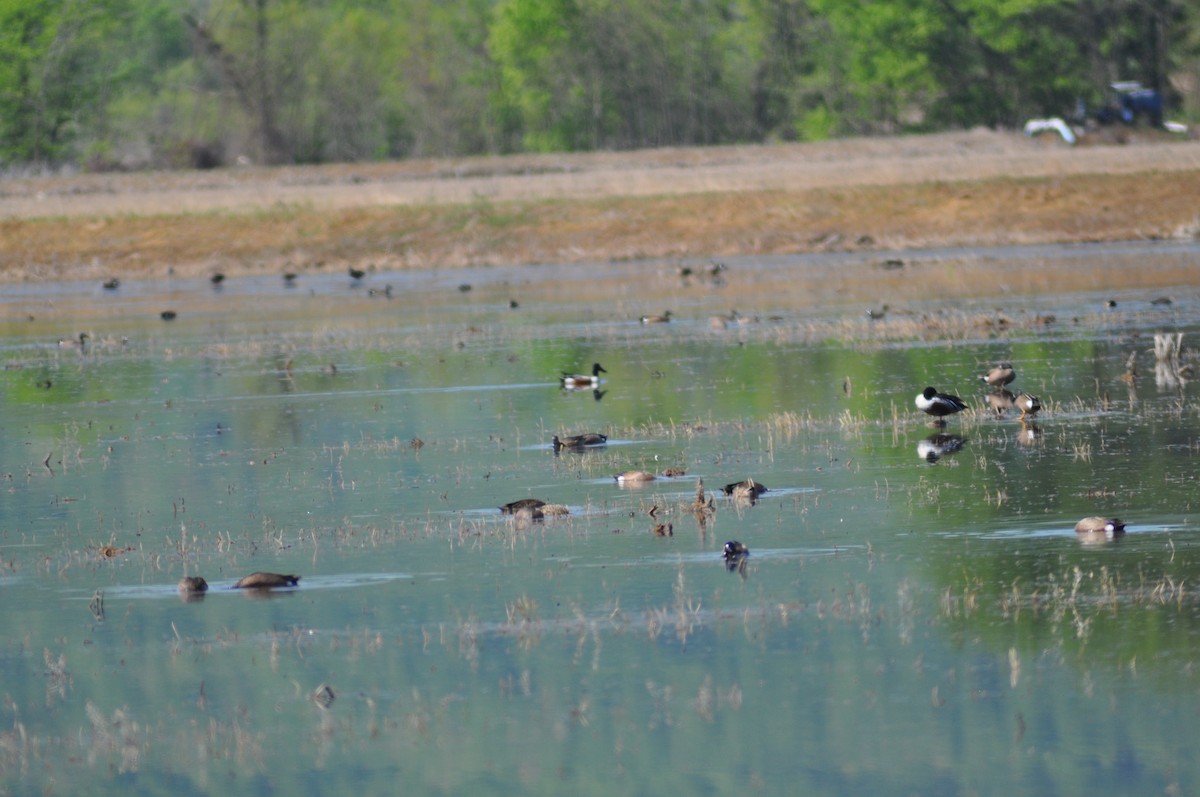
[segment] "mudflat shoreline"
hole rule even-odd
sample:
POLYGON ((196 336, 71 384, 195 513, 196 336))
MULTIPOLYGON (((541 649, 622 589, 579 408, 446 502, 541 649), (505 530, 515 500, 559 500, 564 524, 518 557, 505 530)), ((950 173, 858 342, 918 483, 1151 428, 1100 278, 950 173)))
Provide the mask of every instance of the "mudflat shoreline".
POLYGON ((926 247, 1125 240, 1195 240, 1200 232, 1200 143, 1148 136, 1125 143, 1078 147, 1001 132, 974 131, 939 135, 802 144, 490 158, 147 174, 101 174, 0 181, 0 280, 8 282, 182 276, 328 272, 354 267, 379 270, 480 265, 548 264, 663 259, 690 262, 712 258, 824 251, 879 251, 926 247))

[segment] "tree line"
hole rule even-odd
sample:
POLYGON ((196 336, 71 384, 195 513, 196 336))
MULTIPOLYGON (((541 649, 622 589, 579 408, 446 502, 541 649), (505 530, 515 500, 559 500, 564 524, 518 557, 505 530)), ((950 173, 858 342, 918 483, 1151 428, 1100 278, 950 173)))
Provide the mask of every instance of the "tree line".
POLYGON ((1188 0, 184 0, 0 0, 0 167, 75 165, 87 168, 219 166, 243 158, 256 163, 310 163, 496 153, 588 150, 795 140, 984 126, 1017 126, 1030 116, 1066 115, 1081 101, 1095 108, 1113 80, 1136 80, 1163 92, 1173 112, 1195 117, 1200 109, 1200 5, 1188 0))

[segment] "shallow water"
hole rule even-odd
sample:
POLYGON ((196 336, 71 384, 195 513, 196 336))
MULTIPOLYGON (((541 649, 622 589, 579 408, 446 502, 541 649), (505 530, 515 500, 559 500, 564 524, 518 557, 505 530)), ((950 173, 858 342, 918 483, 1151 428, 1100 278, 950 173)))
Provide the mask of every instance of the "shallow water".
MULTIPOLYGON (((0 792, 326 793, 332 790, 521 794, 662 793, 963 794, 1012 783, 1023 793, 1193 793, 1200 782, 1190 740, 1199 725, 1196 507, 1200 417, 1195 385, 1154 373, 1153 332, 1198 333, 1195 292, 1169 291, 1171 305, 1093 285, 1075 295, 907 303, 872 322, 859 302, 800 304, 770 286, 847 265, 836 258, 736 262, 716 279, 679 282, 673 265, 618 264, 594 270, 505 269, 349 277, 303 276, 292 289, 277 280, 130 283, 111 293, 89 284, 5 290, 1 379, 0 621, 0 792), (1046 409, 1029 425, 977 409, 951 419, 940 440, 912 398, 929 383, 983 406, 978 374, 1000 359, 1016 363, 1019 387, 1040 395, 1046 409), (1072 526, 1093 513, 1122 516, 1129 532, 1114 544, 1082 545, 1072 526), (567 506, 571 514, 533 523, 500 514, 499 505, 528 496, 567 506), (253 570, 301 574, 300 587, 263 595, 229 589, 253 570), (561 391, 557 376, 596 362, 608 369, 599 391, 561 391), (554 454, 552 434, 605 431, 607 446, 554 454), (732 501, 718 488, 751 476, 771 488, 756 504, 732 501), (614 473, 674 467, 684 475, 621 488, 614 473), (182 575, 204 575, 211 591, 185 602, 174 587, 182 575), (727 571, 720 550, 732 538, 751 548, 743 569, 727 571), (690 508, 701 478, 716 512, 698 518, 690 508), (712 324, 742 286, 737 301, 746 323, 712 324), (672 323, 643 327, 639 315, 673 309, 672 323), (1138 378, 1120 380, 1134 351, 1138 378), (652 290, 631 277, 652 268, 652 290), (86 330, 89 343, 58 345, 86 330)), ((994 257, 1056 257, 1041 250, 994 252, 994 257)))

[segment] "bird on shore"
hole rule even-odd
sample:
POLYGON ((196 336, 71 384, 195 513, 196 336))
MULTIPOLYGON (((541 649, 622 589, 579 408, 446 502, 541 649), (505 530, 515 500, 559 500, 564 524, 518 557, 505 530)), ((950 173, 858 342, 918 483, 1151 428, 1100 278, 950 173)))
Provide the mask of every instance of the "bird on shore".
POLYGON ((598 362, 593 364, 592 368, 591 375, 583 374, 572 374, 564 371, 560 379, 563 388, 568 390, 585 389, 591 389, 599 386, 601 382, 600 373, 608 373, 598 362))
POLYGON ((557 453, 563 449, 576 450, 581 450, 587 447, 594 447, 606 445, 607 436, 600 433, 582 433, 584 434, 561 437, 555 435, 552 441, 553 449, 557 453))
POLYGON ((929 386, 920 394, 916 397, 915 402, 917 408, 937 419, 939 424, 945 425, 944 417, 966 410, 967 406, 958 396, 938 392, 936 388, 929 386))
POLYGON ((1003 362, 990 369, 987 373, 980 375, 980 380, 992 387, 1002 387, 1013 382, 1016 376, 1015 370, 1011 363, 1003 362))
POLYGON ((267 589, 297 586, 301 576, 264 572, 255 572, 241 579, 233 585, 233 589, 267 589))
POLYGON ((1117 518, 1090 516, 1082 519, 1075 525, 1075 531, 1082 538, 1111 540, 1121 536, 1125 533, 1125 523, 1117 518))
POLYGON ((1021 392, 1015 399, 1014 406, 1021 411, 1020 419, 1024 420, 1029 416, 1036 415, 1041 409, 1040 399, 1026 392, 1021 392))

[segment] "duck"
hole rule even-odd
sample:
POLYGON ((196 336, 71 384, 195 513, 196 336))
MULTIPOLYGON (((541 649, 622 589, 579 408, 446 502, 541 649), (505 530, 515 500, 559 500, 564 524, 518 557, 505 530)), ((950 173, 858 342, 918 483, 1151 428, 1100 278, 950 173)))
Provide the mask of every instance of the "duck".
POLYGON ((581 374, 572 374, 564 372, 560 379, 563 388, 568 390, 581 389, 590 389, 598 387, 601 382, 599 374, 608 372, 598 362, 593 364, 591 375, 581 374))
POLYGON ((929 386, 915 398, 915 403, 918 409, 936 418, 943 424, 942 418, 965 410, 968 406, 957 396, 938 392, 936 388, 929 386))
POLYGON ((618 484, 625 485, 629 485, 642 484, 656 479, 655 474, 641 470, 630 470, 616 475, 614 478, 618 484))
POLYGON ((86 332, 80 332, 76 338, 60 338, 57 345, 62 348, 76 347, 85 348, 91 336, 86 332))
POLYGON ((546 506, 546 502, 535 498, 526 498, 507 503, 499 508, 502 514, 507 514, 514 515, 522 511, 529 511, 540 510, 546 506))
POLYGON ((1030 416, 1036 415, 1041 409, 1040 399, 1026 392, 1021 392, 1015 399, 1014 406, 1021 411, 1020 418, 1023 420, 1030 416))
POLYGON ((1015 380, 1016 373, 1011 363, 1003 362, 990 369, 987 373, 980 375, 980 380, 992 387, 1002 387, 1009 384, 1015 380))
POLYGON ((644 325, 666 323, 670 322, 672 315, 672 311, 666 309, 662 314, 650 315, 645 315, 640 318, 640 323, 644 325))
POLYGON ((207 592, 208 588, 208 584, 204 578, 197 576, 186 576, 181 579, 178 584, 178 591, 185 594, 195 594, 207 592))
POLYGON ((233 585, 233 589, 266 589, 297 586, 301 576, 264 572, 255 572, 241 579, 233 585))
POLYGON ((731 572, 745 573, 746 560, 750 552, 748 547, 739 541, 735 540, 730 540, 725 543, 723 550, 723 557, 727 569, 731 572))
POLYGON ((591 432, 578 435, 566 436, 562 438, 556 435, 553 437, 552 444, 553 448, 556 453, 563 449, 580 450, 587 447, 605 446, 608 437, 604 434, 591 432))
POLYGON ((754 500, 764 493, 768 491, 768 488, 751 478, 742 481, 728 484, 721 488, 725 495, 729 495, 737 499, 747 499, 754 500))
POLYGON ((1092 516, 1081 519, 1075 526, 1076 533, 1084 538, 1103 538, 1109 540, 1122 536, 1125 532, 1125 523, 1118 518, 1092 516))

